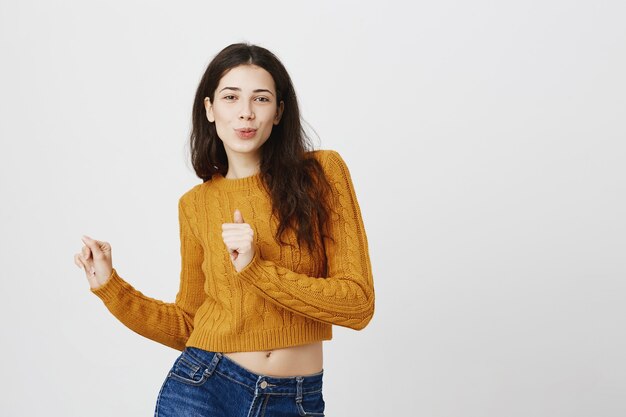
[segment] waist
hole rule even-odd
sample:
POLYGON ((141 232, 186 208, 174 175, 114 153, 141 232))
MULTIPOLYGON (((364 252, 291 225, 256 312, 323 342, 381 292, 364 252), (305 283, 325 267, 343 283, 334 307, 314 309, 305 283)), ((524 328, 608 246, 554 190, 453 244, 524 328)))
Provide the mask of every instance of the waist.
POLYGON ((196 347, 186 346, 185 351, 187 356, 211 373, 215 371, 237 382, 246 386, 253 391, 258 390, 268 394, 286 394, 295 395, 299 391, 303 394, 320 391, 322 390, 323 374, 323 370, 317 373, 310 375, 298 375, 287 377, 272 376, 260 374, 254 372, 241 366, 236 362, 232 360, 222 353, 218 352, 207 351, 196 347))
POLYGON ((303 345, 271 350, 244 352, 231 352, 223 353, 226 357, 235 362, 242 367, 254 373, 272 376, 285 377, 297 375, 309 375, 318 373, 323 370, 323 346, 321 341, 303 345))

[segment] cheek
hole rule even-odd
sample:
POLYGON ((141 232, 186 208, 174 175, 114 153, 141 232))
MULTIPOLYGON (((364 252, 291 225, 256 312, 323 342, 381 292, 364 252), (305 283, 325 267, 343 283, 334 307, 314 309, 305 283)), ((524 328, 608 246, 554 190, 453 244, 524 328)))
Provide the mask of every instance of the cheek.
POLYGON ((277 110, 275 109, 268 109, 262 113, 262 119, 264 120, 264 124, 268 125, 269 127, 273 126, 274 119, 276 118, 277 114, 276 115, 277 110))
POLYGON ((213 117, 214 117, 216 121, 223 121, 226 117, 226 113, 227 115, 226 109, 224 109, 219 106, 214 106, 212 112, 213 110, 213 117))
POLYGON ((213 113, 214 122, 217 134, 219 138, 223 140, 223 138, 227 137, 229 129, 229 125, 228 118, 225 116, 223 111, 219 111, 214 108, 213 113))
POLYGON ((226 139, 230 137, 230 132, 228 126, 222 123, 218 123, 216 126, 216 129, 218 137, 222 140, 226 139))
POLYGON ((265 141, 268 139, 271 134, 273 130, 274 125, 270 122, 269 122, 265 124, 262 130, 262 134, 261 135, 263 139, 261 140, 265 141))
POLYGON ((233 119, 227 110, 221 109, 217 109, 213 108, 213 115, 217 131, 219 132, 228 130, 232 119, 233 119))

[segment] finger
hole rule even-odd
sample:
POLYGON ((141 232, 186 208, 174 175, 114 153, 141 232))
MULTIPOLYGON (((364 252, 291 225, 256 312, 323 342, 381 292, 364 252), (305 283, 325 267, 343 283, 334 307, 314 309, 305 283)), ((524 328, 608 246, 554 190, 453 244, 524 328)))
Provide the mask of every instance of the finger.
POLYGON ((80 254, 75 254, 75 262, 80 265, 84 271, 87 279, 92 287, 96 285, 97 285, 95 268, 91 265, 87 263, 82 259, 80 254))
POLYGON ((91 256, 91 251, 88 246, 83 246, 81 250, 81 254, 85 259, 89 259, 91 256))
POLYGON ((232 259, 235 260, 239 254, 248 252, 249 251, 245 250, 245 245, 246 244, 242 245, 237 244, 229 247, 227 245, 227 250, 232 259))
POLYGON ((234 216, 234 222, 237 223, 244 223, 243 217, 239 209, 235 209, 234 216))
POLYGON ((253 240, 249 235, 237 235, 233 236, 228 236, 224 238, 223 239, 224 243, 231 249, 236 247, 236 245, 245 244, 251 244, 253 240))
POLYGON ((230 239, 224 241, 226 247, 229 253, 230 252, 237 251, 237 245, 238 245, 236 240, 230 240, 230 239))
POLYGON ((252 247, 251 243, 248 241, 244 241, 246 242, 241 242, 238 246, 238 250, 236 251, 240 254, 248 253, 251 251, 252 247))
POLYGON ((79 268, 84 268, 84 267, 80 259, 80 255, 79 254, 75 254, 74 257, 74 261, 75 265, 79 268))
POLYGON ((222 232, 222 237, 225 238, 230 238, 237 237, 241 238, 246 237, 250 237, 254 235, 254 231, 251 229, 247 230, 229 230, 222 232))
POLYGON ((229 252, 236 251, 239 253, 246 253, 250 251, 252 246, 251 241, 247 240, 234 240, 226 243, 227 248, 229 252))
POLYGON ((226 249, 229 254, 232 255, 233 253, 237 253, 238 249, 236 243, 229 242, 225 242, 226 249))
POLYGON ((83 268, 85 272, 88 276, 91 275, 95 275, 95 271, 94 267, 79 254, 75 254, 75 263, 80 266, 79 267, 83 268))
POLYGON ((93 255, 93 257, 100 256, 102 255, 101 242, 91 238, 85 235, 83 235, 81 239, 85 244, 91 251, 93 255))
POLYGON ((222 225, 222 229, 225 230, 244 229, 248 228, 252 230, 251 226, 247 223, 223 223, 222 225))
POLYGON ((86 273, 92 273, 90 272, 94 270, 93 264, 93 260, 91 258, 87 258, 82 255, 78 255, 78 258, 82 265, 86 273))

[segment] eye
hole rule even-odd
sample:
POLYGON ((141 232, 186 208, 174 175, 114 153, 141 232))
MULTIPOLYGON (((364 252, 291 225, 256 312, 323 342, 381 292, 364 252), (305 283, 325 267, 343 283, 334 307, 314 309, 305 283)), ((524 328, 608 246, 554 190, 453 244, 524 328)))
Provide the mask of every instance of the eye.
POLYGON ((270 100, 265 97, 259 97, 259 99, 264 99, 261 101, 265 102, 269 102, 270 100))
POLYGON ((225 99, 228 99, 230 97, 236 97, 233 95, 227 95, 229 96, 224 96, 225 99))

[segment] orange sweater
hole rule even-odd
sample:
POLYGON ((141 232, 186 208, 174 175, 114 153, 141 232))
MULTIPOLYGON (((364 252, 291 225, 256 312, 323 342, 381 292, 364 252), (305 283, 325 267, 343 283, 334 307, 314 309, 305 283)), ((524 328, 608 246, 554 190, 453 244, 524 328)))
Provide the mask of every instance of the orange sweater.
POLYGON ((145 296, 120 277, 114 269, 105 284, 91 291, 101 299, 112 314, 130 329, 143 336, 181 351, 187 346, 221 352, 268 350, 332 339, 332 324, 360 330, 369 323, 374 313, 375 295, 367 239, 359 207, 348 168, 338 152, 331 150, 317 150, 312 153, 321 162, 336 195, 337 213, 330 216, 330 230, 335 242, 325 239, 328 277, 319 277, 323 266, 315 265, 306 245, 298 249, 295 233, 288 232, 283 236, 297 247, 277 244, 273 237, 277 228, 276 217, 270 217, 271 207, 269 196, 262 186, 260 174, 238 179, 228 179, 217 173, 209 181, 196 185, 179 198, 180 247, 181 259, 180 287, 174 303, 168 303, 145 296), (233 212, 238 207, 244 219, 254 230, 256 253, 250 264, 238 273, 234 268, 222 238, 222 223, 233 223, 233 212))

